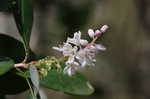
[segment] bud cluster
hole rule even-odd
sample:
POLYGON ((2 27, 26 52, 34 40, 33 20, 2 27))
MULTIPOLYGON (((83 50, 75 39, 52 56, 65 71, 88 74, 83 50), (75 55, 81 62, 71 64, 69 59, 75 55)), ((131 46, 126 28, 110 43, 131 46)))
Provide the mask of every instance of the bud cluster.
POLYGON ((50 58, 51 57, 46 57, 46 58, 39 60, 35 65, 39 72, 42 76, 47 76, 48 72, 54 69, 57 70, 61 70, 62 68, 60 65, 60 60, 59 60, 54 57, 50 58))

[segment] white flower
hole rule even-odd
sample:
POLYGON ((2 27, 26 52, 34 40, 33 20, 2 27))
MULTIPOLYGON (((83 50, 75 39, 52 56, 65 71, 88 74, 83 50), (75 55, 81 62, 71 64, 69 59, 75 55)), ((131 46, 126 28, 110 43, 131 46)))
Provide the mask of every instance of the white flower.
POLYGON ((91 66, 89 65, 94 66, 94 62, 96 61, 95 56, 95 51, 92 50, 88 48, 87 48, 80 50, 76 56, 76 57, 80 64, 83 69, 85 66, 91 66))
POLYGON ((58 47, 54 47, 52 48, 63 53, 63 56, 67 57, 66 63, 65 61, 66 67, 64 69, 64 73, 70 76, 71 76, 77 72, 82 70, 83 69, 87 66, 94 66, 96 61, 95 57, 97 52, 100 51, 105 51, 106 49, 103 45, 99 44, 96 44, 95 42, 101 33, 106 31, 109 28, 107 27, 109 26, 105 25, 100 29, 102 30, 96 30, 95 33, 93 29, 89 29, 88 32, 89 36, 93 39, 90 44, 87 40, 81 39, 81 32, 79 31, 74 33, 74 37, 72 38, 68 38, 67 40, 62 46, 58 47))
POLYGON ((69 56, 75 54, 78 48, 75 46, 74 47, 70 44, 68 43, 64 43, 63 50, 63 55, 65 56, 69 56))
POLYGON ((89 29, 88 32, 88 33, 91 38, 95 38, 94 37, 95 34, 93 29, 89 29))
POLYGON ((70 75, 68 76, 72 76, 72 75, 76 73, 74 72, 77 72, 79 68, 78 69, 79 64, 78 63, 74 61, 69 61, 69 59, 66 63, 66 67, 64 69, 64 73, 70 75))
POLYGON ((74 36, 73 38, 67 38, 67 43, 69 43, 79 46, 80 44, 81 32, 79 31, 80 32, 76 32, 75 31, 74 36))
POLYGON ((70 55, 70 56, 66 62, 66 65, 72 64, 74 61, 75 60, 74 55, 70 55))
POLYGON ((71 44, 67 43, 63 43, 65 44, 61 47, 54 47, 52 48, 63 53, 64 56, 69 56, 75 54, 78 48, 76 47, 78 46, 74 46, 74 48, 71 44))

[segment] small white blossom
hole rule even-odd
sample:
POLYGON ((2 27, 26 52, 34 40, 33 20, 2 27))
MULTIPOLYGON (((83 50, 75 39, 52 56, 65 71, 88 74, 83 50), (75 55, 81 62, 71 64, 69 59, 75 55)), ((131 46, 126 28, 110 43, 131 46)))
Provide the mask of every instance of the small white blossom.
POLYGON ((65 56, 69 56, 75 53, 76 53, 77 49, 77 47, 75 45, 74 48, 71 44, 67 43, 64 43, 63 50, 63 55, 65 56))
POLYGON ((63 43, 65 44, 61 47, 54 47, 52 48, 63 53, 64 56, 69 56, 75 53, 76 53, 77 49, 78 49, 77 46, 74 46, 74 48, 71 44, 67 43, 63 43))
POLYGON ((89 29, 88 31, 88 35, 92 38, 94 38, 94 36, 95 34, 93 29, 89 29))
POLYGON ((75 32, 74 35, 74 37, 72 38, 67 38, 67 43, 69 43, 79 46, 80 44, 81 34, 80 30, 79 32, 75 32))
POLYGON ((66 63, 67 66, 64 68, 64 73, 70 75, 68 76, 73 76, 71 75, 75 74, 75 72, 77 72, 79 68, 78 69, 79 64, 78 63, 74 61, 75 62, 70 63, 66 63))
POLYGON ((74 37, 72 38, 68 38, 67 40, 62 46, 58 47, 54 47, 52 48, 63 53, 63 56, 67 57, 66 64, 65 62, 66 66, 64 69, 64 73, 69 75, 70 76, 71 76, 77 72, 82 70, 83 69, 87 66, 94 66, 96 61, 95 56, 98 51, 105 51, 106 49, 103 45, 99 44, 96 44, 95 42, 101 33, 106 31, 108 28, 107 24, 106 26, 105 24, 100 30, 96 30, 95 33, 93 29, 89 29, 88 32, 89 36, 93 39, 90 44, 87 40, 81 39, 81 32, 76 32, 74 33, 74 37))

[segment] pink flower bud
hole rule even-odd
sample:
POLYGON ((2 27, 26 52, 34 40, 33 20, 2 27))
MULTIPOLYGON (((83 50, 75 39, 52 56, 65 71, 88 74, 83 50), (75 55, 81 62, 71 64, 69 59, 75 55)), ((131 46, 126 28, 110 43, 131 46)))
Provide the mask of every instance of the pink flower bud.
POLYGON ((96 44, 95 46, 97 50, 105 51, 106 49, 103 45, 99 44, 96 44))
POLYGON ((84 46, 88 45, 88 41, 86 40, 80 40, 80 44, 83 46, 84 46))
POLYGON ((103 25, 100 30, 102 32, 106 32, 109 27, 108 25, 103 25))
POLYGON ((95 32, 95 36, 99 36, 103 33, 99 30, 96 30, 95 32))
POLYGON ((95 34, 93 29, 89 29, 88 32, 88 33, 91 38, 95 38, 94 37, 95 34))

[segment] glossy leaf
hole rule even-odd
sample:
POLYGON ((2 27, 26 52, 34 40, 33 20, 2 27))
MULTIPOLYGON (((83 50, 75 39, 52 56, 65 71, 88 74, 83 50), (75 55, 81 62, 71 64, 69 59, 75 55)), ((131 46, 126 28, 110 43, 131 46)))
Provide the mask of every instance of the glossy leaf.
MULTIPOLYGON (((24 50, 23 44, 19 41, 9 36, 2 34, 0 34, 0 46, 1 44, 0 51, 0 57, 9 57, 14 60, 15 63, 23 62, 22 61, 24 58, 25 51, 24 50)), ((16 71, 17 70, 13 69, 12 70, 0 76, 0 93, 3 94, 15 94, 25 91, 27 88, 28 90, 28 84, 27 84, 25 79, 17 75, 16 76, 16 71)))
POLYGON ((13 12, 15 19, 16 24, 20 34, 23 40, 24 44, 27 50, 29 47, 30 36, 31 34, 33 22, 33 12, 32 5, 31 1, 33 0, 16 0, 16 4, 14 5, 13 12))
POLYGON ((2 75, 6 73, 13 68, 14 64, 14 61, 9 58, 0 58, 0 75, 2 75))
POLYGON ((58 72, 54 70, 50 72, 49 72, 47 77, 46 77, 41 80, 41 85, 47 88, 52 89, 59 90, 57 91, 62 91, 69 94, 76 95, 89 95, 93 93, 94 92, 94 88, 92 87, 88 81, 82 74, 78 73, 70 77, 70 76, 63 74, 65 73, 58 72))
POLYGON ((28 85, 25 79, 15 74, 15 73, 13 70, 1 76, 0 77, 0 93, 3 94, 17 94, 25 91, 30 88, 28 86, 28 85))
MULTIPOLYGON (((51 68, 47 75, 48 76, 41 77, 40 81, 40 85, 43 87, 60 91, 70 94, 75 95, 89 95, 93 93, 94 91, 94 89, 84 75, 83 75, 79 73, 74 74, 76 75, 70 76, 69 76, 63 73, 63 69, 65 66, 64 62, 62 60, 58 60, 54 58, 47 57, 47 58, 40 60, 35 64, 34 64, 38 69, 39 71, 41 67, 42 68, 46 68, 45 69, 49 67, 50 66, 51 68), (61 65, 62 69, 56 67, 58 66, 58 62, 60 66, 61 65), (55 65, 56 63, 57 65, 55 65), (54 63, 51 63, 52 62, 54 63)), ((24 76, 29 77, 30 77, 29 72, 30 71, 26 71, 25 74, 18 74, 23 77, 26 77, 24 76)))
POLYGON ((19 63, 19 62, 23 61, 25 54, 25 52, 22 42, 19 41, 14 38, 4 34, 0 34, 0 57, 8 57, 14 60, 15 63, 19 63))

